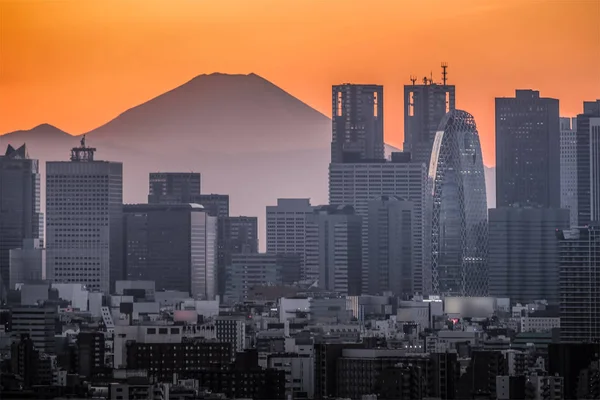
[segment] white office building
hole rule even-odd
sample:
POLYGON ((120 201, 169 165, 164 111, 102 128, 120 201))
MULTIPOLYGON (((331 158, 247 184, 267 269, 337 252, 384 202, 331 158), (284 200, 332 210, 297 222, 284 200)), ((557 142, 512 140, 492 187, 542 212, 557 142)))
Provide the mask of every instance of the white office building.
POLYGON ((58 283, 83 283, 88 289, 108 293, 112 284, 122 276, 122 186, 123 166, 121 162, 98 161, 94 160, 95 149, 86 147, 84 138, 81 143, 81 147, 72 148, 70 161, 57 161, 47 162, 46 175, 46 194, 47 278, 58 283))
POLYGON ((414 291, 420 293, 429 293, 431 286, 431 272, 424 262, 425 247, 424 234, 424 210, 426 195, 427 171, 424 163, 398 162, 385 162, 341 164, 330 164, 329 173, 329 203, 336 205, 351 205, 355 208, 356 214, 363 217, 362 240, 362 258, 363 262, 362 277, 362 290, 365 294, 368 290, 369 255, 368 250, 368 223, 366 222, 370 201, 383 196, 396 196, 413 203, 414 223, 412 232, 414 246, 412 272, 413 281, 412 286, 414 291))

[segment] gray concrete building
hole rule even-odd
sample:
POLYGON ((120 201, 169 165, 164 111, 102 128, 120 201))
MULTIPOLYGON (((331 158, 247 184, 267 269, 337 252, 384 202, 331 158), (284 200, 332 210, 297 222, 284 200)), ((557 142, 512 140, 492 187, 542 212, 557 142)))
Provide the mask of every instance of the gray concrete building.
POLYGON ((560 134, 559 99, 541 98, 538 90, 516 90, 516 97, 496 98, 495 103, 496 159, 496 207, 506 207, 515 204, 527 204, 560 208, 560 134))
POLYGON ((157 290, 180 290, 198 298, 213 299, 217 289, 217 218, 209 215, 202 206, 195 204, 137 204, 124 206, 124 217, 125 269, 127 280, 146 280, 155 282, 157 290))
POLYGON ((578 214, 578 225, 583 226, 588 224, 592 221, 596 221, 600 220, 600 107, 600 99, 595 101, 585 101, 583 104, 583 113, 577 116, 577 182, 578 204, 577 208, 578 214))
POLYGON ((25 144, 16 149, 9 144, 4 155, 0 155, 0 299, 4 299, 9 286, 10 264, 9 253, 11 249, 22 248, 24 239, 43 239, 43 217, 40 211, 40 180, 38 160, 30 159, 25 144))
POLYGON ((193 202, 193 196, 201 195, 201 177, 200 173, 186 172, 154 172, 149 174, 149 188, 148 203, 152 204, 179 203, 189 203, 193 202))
POLYGON ((600 286, 600 226, 595 224, 590 226, 558 230, 560 273, 559 277, 560 291, 560 338, 562 342, 593 342, 600 339, 600 294, 598 290, 600 286))
POLYGON ((119 162, 99 161, 94 159, 95 148, 86 147, 84 137, 80 147, 71 149, 71 161, 49 161, 46 165, 46 194, 47 278, 58 283, 83 283, 91 290, 98 290, 107 294, 115 281, 122 279, 123 268, 122 207, 123 165, 119 162))
POLYGON ((10 249, 10 289, 13 290, 16 284, 45 279, 46 271, 46 255, 45 250, 42 246, 40 239, 24 239, 20 249, 10 249))
POLYGON ((418 84, 416 79, 409 85, 404 85, 404 142, 403 151, 411 153, 413 161, 425 164, 428 169, 435 136, 442 118, 448 112, 455 109, 455 86, 447 84, 446 66, 442 67, 442 81, 436 84, 431 77, 422 77, 422 83, 418 84))
POLYGON ((356 214, 353 206, 341 206, 327 205, 314 208, 314 212, 306 217, 306 268, 312 271, 319 270, 318 287, 330 291, 345 295, 359 295, 361 291, 362 275, 362 256, 361 252, 362 238, 362 218, 356 214))
POLYGON ((576 118, 568 118, 560 117, 560 170, 561 208, 570 210, 570 222, 571 226, 578 226, 578 215, 577 204, 578 200, 577 181, 577 125, 576 118))
POLYGON ((413 203, 394 196, 383 196, 369 201, 368 206, 368 249, 369 287, 368 294, 381 294, 389 290, 395 295, 406 297, 412 296, 414 292, 413 287, 413 230, 414 220, 413 203))
POLYGON ((54 354, 56 350, 55 335, 56 325, 58 321, 58 311, 56 306, 20 306, 11 308, 11 332, 14 339, 18 338, 23 334, 28 334, 32 340, 36 349, 42 353, 54 354))
POLYGON ((226 285, 225 298, 229 303, 242 302, 248 299, 248 294, 251 288, 257 286, 277 285, 282 283, 282 268, 277 262, 277 255, 266 253, 248 253, 244 254, 232 254, 231 261, 226 268, 226 285))
POLYGON ((266 253, 277 254, 283 253, 290 254, 298 254, 302 256, 302 280, 316 281, 318 278, 318 270, 314 270, 305 268, 306 262, 305 246, 306 240, 306 216, 313 213, 313 207, 310 203, 310 199, 277 199, 277 206, 266 206, 266 240, 266 253))
POLYGON ((559 265, 558 242, 555 231, 569 228, 569 210, 527 207, 506 207, 489 210, 489 236, 488 251, 489 295, 493 297, 509 297, 512 303, 530 304, 537 300, 546 300, 551 304, 559 304, 559 265))
POLYGON ((384 159, 384 138, 383 131, 384 125, 383 86, 377 85, 344 84, 332 86, 332 126, 331 163, 355 162, 361 160, 379 160, 384 159))
POLYGON ((431 270, 424 262, 425 249, 424 232, 425 227, 424 212, 427 196, 427 170, 424 163, 418 163, 406 162, 399 157, 400 162, 371 162, 347 164, 330 164, 329 171, 329 204, 353 205, 357 215, 363 217, 362 246, 363 271, 362 278, 362 291, 366 293, 368 289, 369 254, 368 249, 368 225, 367 221, 369 201, 382 196, 395 196, 412 202, 414 214, 413 237, 413 259, 412 272, 413 282, 412 286, 414 291, 420 293, 428 293, 431 289, 431 270))

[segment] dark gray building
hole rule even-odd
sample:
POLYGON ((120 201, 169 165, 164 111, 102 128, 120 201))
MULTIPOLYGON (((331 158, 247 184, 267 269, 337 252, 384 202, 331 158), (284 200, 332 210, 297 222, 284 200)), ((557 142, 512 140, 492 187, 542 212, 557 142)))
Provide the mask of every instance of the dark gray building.
POLYGON ((600 226, 595 224, 590 226, 560 230, 556 233, 559 241, 560 283, 560 298, 561 342, 593 342, 600 339, 600 282, 600 226))
POLYGON ((9 285, 10 263, 10 249, 23 248, 24 239, 43 239, 43 218, 40 212, 40 181, 38 160, 30 159, 25 144, 16 149, 9 145, 4 156, 0 156, 0 299, 4 298, 9 285))
POLYGON ((55 335, 56 328, 58 321, 58 311, 56 306, 20 306, 11 308, 11 330, 13 338, 18 338, 23 334, 28 334, 34 343, 35 349, 43 353, 54 354, 56 350, 55 335))
POLYGON ((194 294, 194 282, 198 281, 205 282, 216 277, 216 236, 217 226, 216 217, 209 216, 202 207, 195 204, 136 204, 124 206, 124 233, 125 251, 124 255, 126 276, 127 280, 147 280, 155 282, 156 290, 178 290, 194 294), (198 280, 193 279, 196 275, 198 280))
POLYGON ((432 78, 423 77, 422 84, 416 84, 416 79, 409 85, 404 85, 404 132, 405 136, 403 150, 411 153, 412 161, 423 163, 429 168, 431 153, 435 136, 442 118, 450 111, 455 109, 455 85, 447 85, 446 67, 443 66, 442 83, 435 83, 432 78))
POLYGON ((594 197, 594 188, 600 192, 600 99, 596 101, 583 102, 583 113, 577 116, 577 197, 578 225, 583 226, 588 224, 595 219, 597 221, 600 219, 593 216, 592 204, 597 204, 600 209, 599 192, 595 192, 595 200, 594 197))
POLYGON ((362 217, 356 214, 352 206, 340 206, 327 205, 314 208, 313 214, 306 215, 306 268, 319 271, 318 286, 323 289, 341 294, 354 296, 361 294, 362 274, 362 217))
POLYGON ((538 300, 546 300, 552 304, 559 304, 559 266, 557 230, 569 228, 569 210, 563 209, 505 207, 489 210, 489 236, 488 251, 489 295, 495 297, 509 297, 512 303, 528 304, 538 300))
POLYGON ((231 264, 232 254, 253 254, 258 253, 258 221, 257 217, 236 216, 234 217, 226 216, 218 217, 218 264, 219 286, 219 294, 223 295, 225 291, 226 266, 231 264))
POLYGON ((229 195, 217 194, 201 194, 193 196, 192 202, 197 204, 201 204, 204 208, 209 214, 209 215, 221 218, 229 216, 229 195))
POLYGON ((413 286, 413 230, 414 220, 413 203, 394 196, 383 196, 369 201, 368 218, 368 240, 369 294, 381 294, 386 291, 391 291, 395 295, 406 297, 414 295, 413 286))
POLYGON ((354 162, 360 160, 384 159, 384 145, 383 128, 384 124, 383 91, 383 86, 375 85, 344 84, 332 86, 332 128, 331 163, 354 162))
POLYGON ((46 226, 47 244, 46 257, 47 279, 60 283, 82 283, 92 290, 99 290, 107 294, 114 285, 114 281, 122 279, 123 270, 122 207, 123 164, 119 162, 101 161, 94 159, 95 148, 85 147, 85 136, 81 141, 81 146, 71 149, 71 161, 49 161, 46 165, 46 226))
POLYGON ((163 203, 189 203, 193 202, 192 197, 201 194, 201 177, 200 173, 186 172, 155 172, 149 174, 149 190, 148 203, 152 204, 163 203))
POLYGON ((229 263, 226 267, 226 285, 225 298, 229 303, 241 302, 248 299, 248 294, 251 288, 257 286, 277 285, 282 283, 281 268, 277 263, 277 255, 266 253, 249 253, 245 254, 233 254, 229 263))
POLYGON ((560 208, 560 129, 559 100, 550 98, 540 98, 539 91, 527 90, 516 90, 515 98, 495 98, 496 162, 496 207, 505 207, 517 204, 530 204, 545 207, 560 208))

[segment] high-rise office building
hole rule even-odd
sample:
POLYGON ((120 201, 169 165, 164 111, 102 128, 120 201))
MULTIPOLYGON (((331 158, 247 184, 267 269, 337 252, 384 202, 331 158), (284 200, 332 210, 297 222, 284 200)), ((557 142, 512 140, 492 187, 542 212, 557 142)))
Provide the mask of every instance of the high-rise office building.
POLYGON ((316 281, 318 278, 318 270, 305 270, 306 215, 312 214, 313 210, 309 199, 277 199, 277 206, 266 206, 266 224, 267 222, 266 237, 267 241, 266 246, 267 253, 277 254, 281 253, 294 254, 298 254, 302 256, 302 279, 316 281))
POLYGON ((550 98, 541 98, 538 91, 528 90, 516 90, 515 98, 496 98, 495 105, 496 153, 496 207, 505 207, 517 204, 531 204, 546 207, 560 208, 560 137, 559 100, 550 98))
POLYGON ((368 202, 368 256, 369 279, 368 294, 382 294, 386 291, 390 291, 395 295, 406 297, 412 296, 414 292, 413 287, 413 251, 414 247, 413 240, 413 203, 394 196, 382 196, 368 202))
POLYGON ((369 201, 382 196, 396 196, 413 203, 413 235, 412 274, 413 280, 412 287, 415 292, 428 294, 431 288, 431 276, 428 264, 424 264, 424 256, 426 252, 424 209, 427 196, 427 174, 425 164, 419 163, 403 162, 402 157, 391 157, 401 162, 373 162, 346 164, 330 164, 329 171, 329 204, 353 205, 357 215, 363 217, 363 229, 362 260, 363 264, 362 289, 364 293, 368 293, 369 259, 368 232, 368 219, 369 201))
POLYGON ((187 172, 155 172, 149 174, 149 190, 148 203, 152 204, 163 203, 193 203, 193 196, 201 195, 201 177, 200 173, 187 172))
POLYGON ((231 264, 232 254, 253 254, 258 253, 258 217, 234 216, 218 217, 218 270, 219 294, 223 295, 225 292, 226 267, 231 264))
POLYGON ((598 289, 600 285, 600 225, 592 225, 584 227, 580 227, 556 231, 559 242, 560 278, 560 311, 561 327, 560 331, 561 341, 570 342, 592 342, 600 339, 600 293, 598 289))
POLYGON ((319 288, 345 295, 360 295, 362 279, 362 257, 361 253, 362 239, 362 218, 355 214, 353 206, 344 206, 326 205, 315 208, 312 214, 306 216, 306 268, 311 271, 318 270, 319 274, 318 283, 319 288))
POLYGON ((229 216, 229 195, 217 194, 202 194, 193 196, 191 202, 202 205, 209 215, 221 218, 229 216))
POLYGON ((209 216, 203 208, 196 204, 136 204, 124 206, 124 254, 126 278, 130 280, 141 280, 154 281, 157 290, 177 290, 187 292, 195 296, 214 296, 214 284, 212 280, 216 279, 216 233, 217 226, 216 217, 209 216))
POLYGON ((527 207, 506 207, 489 210, 489 249, 488 253, 489 295, 495 297, 510 298, 511 303, 529 304, 539 300, 546 300, 551 304, 559 304, 559 267, 557 229, 569 229, 569 210, 527 207))
POLYGON ((568 118, 560 117, 560 170, 561 208, 570 210, 570 226, 578 226, 578 219, 577 202, 578 200, 577 187, 577 125, 576 118, 568 118))
POLYGON ((600 100, 583 102, 583 113, 577 116, 577 182, 578 204, 577 208, 578 214, 578 225, 582 226, 588 224, 592 221, 600 221, 600 100))
POLYGON ((486 296, 488 291, 487 260, 488 231, 486 190, 482 157, 479 136, 474 118, 471 114, 461 110, 453 110, 443 118, 435 138, 429 171, 429 182, 433 198, 429 201, 427 220, 430 226, 431 260, 434 293, 458 296, 486 296))
POLYGON ((29 158, 25 144, 16 149, 9 145, 4 156, 0 156, 0 299, 4 298, 9 285, 10 266, 9 253, 11 249, 23 248, 23 239, 43 239, 43 218, 40 212, 40 181, 38 160, 29 158))
POLYGON ((32 281, 38 281, 45 278, 46 268, 46 255, 45 250, 42 246, 40 239, 24 239, 21 248, 10 250, 10 290, 15 289, 16 284, 32 281))
POLYGON ((404 130, 405 136, 403 150, 411 153, 413 162, 425 163, 428 169, 434 140, 440 122, 447 112, 455 109, 455 85, 447 85, 447 65, 442 63, 442 83, 435 83, 432 78, 423 77, 422 84, 416 84, 416 78, 412 78, 412 85, 404 85, 404 130))
POLYGON ((99 161, 94 159, 95 148, 85 147, 85 136, 81 141, 81 146, 71 149, 71 161, 50 161, 46 163, 47 263, 47 278, 59 283, 83 283, 91 290, 99 290, 107 294, 115 281, 122 279, 123 268, 122 235, 122 206, 123 165, 119 162, 99 161))
POLYGON ((354 162, 360 160, 384 159, 383 114, 383 87, 378 85, 341 84, 332 87, 332 128, 331 163, 354 162))
POLYGON ((249 292, 253 287, 259 286, 276 285, 282 283, 282 267, 277 264, 277 255, 266 253, 248 253, 244 254, 233 254, 229 263, 226 268, 226 284, 225 299, 230 302, 241 302, 247 300, 249 292))

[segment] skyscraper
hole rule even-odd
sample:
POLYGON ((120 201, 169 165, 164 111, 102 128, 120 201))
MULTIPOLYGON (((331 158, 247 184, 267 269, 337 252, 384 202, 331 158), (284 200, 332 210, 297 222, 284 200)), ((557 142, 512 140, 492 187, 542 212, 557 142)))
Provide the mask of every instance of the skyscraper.
POLYGON ((226 267, 231 264, 233 254, 253 254, 258 253, 258 217, 234 216, 218 217, 218 270, 219 294, 224 295, 226 287, 226 267))
POLYGON ((384 159, 383 116, 383 87, 378 85, 365 85, 344 84, 332 86, 332 130, 331 163, 354 162, 360 160, 384 159))
POLYGON ((561 208, 570 210, 570 226, 578 226, 578 218, 577 203, 578 199, 577 186, 577 125, 576 118, 560 118, 560 177, 561 199, 561 208))
POLYGON ((267 253, 276 254, 284 253, 291 254, 300 254, 302 257, 302 279, 316 281, 318 278, 318 270, 309 270, 305 269, 306 220, 306 215, 312 214, 313 210, 309 199, 277 199, 277 206, 266 206, 266 217, 267 227, 266 231, 267 241, 266 245, 267 253))
POLYGON ((482 157, 479 136, 473 115, 461 110, 452 110, 442 120, 435 138, 429 170, 429 182, 432 198, 429 202, 427 221, 431 228, 431 261, 434 293, 458 296, 486 296, 488 291, 487 278, 487 247, 488 235, 486 190, 482 157))
POLYGON ((329 204, 337 204, 352 205, 358 215, 363 218, 362 244, 363 282, 362 289, 363 293, 368 293, 369 259, 368 232, 368 221, 369 201, 382 196, 395 196, 413 202, 413 227, 412 231, 414 247, 412 257, 412 274, 413 280, 412 287, 415 292, 429 294, 431 287, 431 277, 429 265, 425 263, 424 256, 427 252, 425 239, 424 212, 427 196, 426 190, 427 176, 425 164, 421 163, 404 162, 403 157, 393 157, 401 162, 370 162, 347 164, 330 164, 329 173, 329 204))
POLYGON ((538 300, 546 300, 552 304, 559 304, 559 269, 557 229, 569 229, 569 211, 565 209, 554 209, 535 207, 506 207, 489 210, 489 249, 488 260, 489 282, 489 296, 508 298, 514 303, 528 304, 538 300))
POLYGON ((116 280, 122 279, 123 266, 122 239, 122 201, 123 165, 119 162, 100 161, 94 160, 95 149, 85 146, 85 136, 81 141, 81 146, 72 149, 70 161, 49 161, 46 166, 47 260, 47 278, 60 283, 83 283, 91 290, 97 290, 107 293, 116 280))
POLYGON ((515 98, 496 98, 495 105, 496 149, 496 207, 506 207, 515 204, 533 204, 545 207, 560 208, 560 136, 559 100, 550 98, 541 98, 538 91, 528 90, 516 90, 515 98))
POLYGON ((412 85, 404 85, 404 129, 405 137, 403 151, 411 153, 413 162, 425 163, 428 169, 434 139, 441 119, 450 111, 455 109, 455 86, 447 84, 446 64, 442 64, 442 80, 441 84, 434 82, 432 78, 423 77, 422 84, 416 84, 416 78, 412 78, 412 85))
POLYGON ((412 296, 414 292, 413 285, 413 203, 394 196, 382 196, 368 202, 368 244, 369 294, 381 294, 385 291, 390 291, 394 294, 405 297, 412 296))
POLYGON ((16 149, 9 145, 4 156, 0 156, 0 299, 4 298, 9 284, 10 265, 9 260, 9 253, 11 249, 23 248, 24 239, 43 239, 43 218, 40 212, 40 182, 38 160, 30 159, 25 144, 16 149))
POLYGON ((583 113, 577 116, 577 187, 578 199, 577 203, 578 219, 578 225, 582 226, 586 225, 595 220, 600 220, 600 210, 596 207, 600 207, 600 165, 599 134, 600 124, 600 100, 583 102, 583 113))
POLYGON ((334 291, 343 295, 360 295, 362 279, 362 258, 361 251, 362 239, 361 235, 362 227, 362 218, 356 215, 352 206, 341 206, 328 205, 315 208, 313 213, 306 217, 306 266, 309 271, 318 270, 318 287, 330 291, 334 291))
POLYGON ((192 202, 197 204, 201 204, 204 208, 211 216, 215 216, 220 218, 229 216, 229 195, 221 194, 200 194, 192 197, 192 202))
POLYGON ((560 331, 561 341, 574 342, 591 342, 600 339, 600 294, 597 290, 600 286, 600 226, 596 225, 581 227, 556 231, 559 242, 560 278, 560 311, 561 327, 560 331))
POLYGON ((200 173, 187 172, 155 172, 149 174, 149 190, 148 203, 152 204, 163 203, 189 203, 193 202, 192 196, 200 195, 201 191, 201 177, 200 173))
POLYGON ((192 293, 192 278, 194 274, 207 275, 215 275, 216 260, 211 259, 216 255, 216 239, 212 239, 210 235, 216 235, 216 217, 210 217, 203 208, 195 204, 135 204, 124 206, 124 254, 126 278, 130 280, 145 280, 154 281, 157 290, 177 290, 192 293), (207 269, 213 272, 206 274, 207 269))

